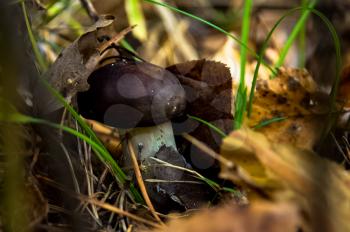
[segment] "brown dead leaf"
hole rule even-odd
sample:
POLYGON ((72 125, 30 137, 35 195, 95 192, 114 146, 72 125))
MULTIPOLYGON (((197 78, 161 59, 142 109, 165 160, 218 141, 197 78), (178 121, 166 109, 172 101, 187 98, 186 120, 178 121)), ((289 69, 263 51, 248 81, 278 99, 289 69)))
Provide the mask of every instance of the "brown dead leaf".
MULTIPOLYGON (((107 36, 111 37, 112 32, 110 28, 114 20, 113 16, 108 15, 104 16, 101 16, 99 20, 82 35, 69 46, 63 50, 57 59, 50 68, 44 75, 51 85, 65 97, 67 101, 70 101, 73 96, 78 92, 87 90, 89 86, 87 82, 87 79, 94 70, 100 60, 100 54, 99 47, 106 42, 101 42, 103 37, 107 36)), ((42 114, 49 114, 63 107, 48 91, 46 88, 41 85, 38 85, 34 92, 36 102, 36 111, 42 114)))
MULTIPOLYGON (((171 66, 166 69, 177 75, 181 84, 185 89, 187 101, 186 114, 197 117, 214 125, 226 133, 232 130, 232 115, 231 111, 232 91, 232 80, 229 69, 222 63, 203 59, 201 60, 191 61, 171 66)), ((172 123, 175 133, 182 133, 186 132, 203 142, 211 148, 218 152, 220 148, 222 137, 216 132, 211 129, 207 126, 193 119, 188 119, 182 122, 172 123)), ((218 172, 219 167, 214 159, 206 155, 195 147, 189 144, 191 156, 192 164, 195 168, 206 169, 206 174, 211 175, 216 171, 218 172)))
POLYGON ((248 127, 253 127, 263 122, 277 117, 279 118, 283 117, 285 120, 273 123, 258 130, 267 136, 268 139, 275 142, 292 144, 298 147, 311 150, 322 134, 324 123, 324 119, 328 111, 327 95, 323 94, 306 70, 287 68, 282 68, 274 79, 270 79, 268 75, 261 75, 257 81, 251 117, 247 121, 248 127))
MULTIPOLYGON (((226 132, 230 131, 232 127, 231 100, 232 92, 232 79, 228 68, 223 63, 203 59, 174 65, 167 68, 170 71, 178 76, 180 82, 186 91, 187 105, 186 113, 217 125, 221 129, 226 132)), ((199 139, 207 144, 215 150, 219 151, 219 146, 212 138, 212 132, 204 125, 199 125, 193 133, 202 135, 199 139)))
POLYGON ((88 89, 87 79, 99 61, 99 57, 100 55, 98 49, 99 44, 98 37, 101 36, 98 32, 100 28, 104 28, 109 26, 113 23, 114 19, 112 16, 106 16, 100 18, 95 25, 91 27, 68 47, 63 50, 58 58, 52 66, 46 75, 49 79, 49 81, 56 89, 65 94, 65 97, 74 95, 78 91, 83 91, 88 89))
MULTIPOLYGON (((321 158, 309 151, 301 150, 291 146, 281 144, 277 142, 269 142, 267 136, 249 129, 244 129, 234 132, 224 140, 222 148, 222 155, 233 162, 238 164, 248 175, 243 176, 242 180, 249 184, 251 184, 275 199, 282 198, 292 199, 298 205, 305 215, 305 223, 311 231, 350 231, 350 224, 347 222, 350 215, 349 207, 350 203, 350 174, 340 166, 327 160, 321 158), (242 162, 242 156, 241 151, 244 151, 254 158, 255 165, 263 170, 261 178, 268 179, 263 182, 255 181, 257 172, 251 169, 252 164, 242 162), (265 182, 272 182, 279 183, 280 188, 275 188, 273 192, 271 188, 266 188, 265 182)), ((237 173, 232 173, 232 171, 223 169, 221 173, 221 177, 233 180, 237 180, 237 173)))
POLYGON ((297 209, 294 205, 287 203, 282 203, 274 204, 262 201, 251 202, 250 205, 241 206, 234 204, 227 204, 220 208, 208 209, 196 214, 189 218, 171 220, 164 229, 154 230, 154 232, 159 232, 163 231, 170 232, 222 232, 226 231, 235 232, 278 232, 282 231, 287 232, 295 232, 300 226, 300 221, 298 214, 297 209))

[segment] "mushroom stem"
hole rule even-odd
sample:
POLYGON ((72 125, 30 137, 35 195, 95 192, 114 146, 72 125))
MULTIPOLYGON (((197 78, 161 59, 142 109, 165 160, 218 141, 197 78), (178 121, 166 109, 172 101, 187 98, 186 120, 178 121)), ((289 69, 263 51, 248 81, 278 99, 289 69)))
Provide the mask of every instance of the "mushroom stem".
POLYGON ((129 140, 134 148, 138 153, 138 157, 141 161, 154 156, 159 150, 163 146, 170 147, 177 151, 175 140, 173 132, 172 125, 170 121, 164 123, 150 127, 146 127, 136 128, 129 130, 123 131, 122 134, 129 134, 129 140))

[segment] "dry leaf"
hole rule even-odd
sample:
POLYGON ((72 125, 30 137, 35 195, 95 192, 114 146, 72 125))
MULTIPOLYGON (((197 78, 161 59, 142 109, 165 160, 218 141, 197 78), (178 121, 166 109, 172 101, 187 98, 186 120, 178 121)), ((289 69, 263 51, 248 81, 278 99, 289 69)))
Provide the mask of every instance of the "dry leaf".
POLYGON ((243 232, 278 232, 282 231, 287 232, 295 232, 300 225, 300 221, 296 207, 289 203, 282 203, 274 204, 262 201, 251 202, 250 205, 241 206, 234 204, 227 204, 221 208, 214 208, 205 210, 189 218, 171 220, 166 228, 158 230, 154 230, 154 232, 204 232, 243 232))
MULTIPOLYGON (((242 177, 243 180, 264 192, 270 196, 275 198, 282 198, 293 199, 305 215, 305 224, 313 231, 350 231, 350 225, 347 220, 350 216, 350 175, 340 166, 327 160, 321 158, 309 151, 301 150, 294 147, 274 142, 269 142, 268 138, 261 133, 258 133, 248 129, 244 129, 234 132, 224 140, 222 148, 222 155, 233 162, 239 164, 244 171, 249 174, 242 177), (250 168, 252 164, 243 162, 244 157, 240 151, 244 151, 254 158, 255 165, 259 167, 258 171, 263 170, 261 178, 268 179, 264 182, 255 181, 258 172, 250 168), (280 188, 276 189, 266 188, 265 182, 270 181, 279 183, 280 188)), ((221 173, 221 177, 233 180, 237 180, 237 174, 224 168, 221 173)))
MULTIPOLYGON (((174 65, 167 68, 168 70, 177 75, 179 80, 186 92, 187 103, 186 114, 197 117, 214 125, 227 133, 232 129, 233 121, 231 112, 232 90, 232 80, 229 69, 222 63, 203 59, 174 65)), ((175 134, 188 133, 206 144, 214 150, 219 151, 222 139, 220 135, 207 126, 192 119, 181 122, 174 122, 173 126, 175 134)), ((215 168, 218 172, 218 166, 212 158, 204 154, 193 146, 189 149, 193 167, 201 169, 206 169, 206 174, 213 175, 215 168)))
POLYGON ((306 70, 287 68, 282 68, 274 79, 270 79, 268 75, 261 75, 257 81, 256 89, 253 102, 252 115, 247 121, 248 127, 253 127, 267 120, 275 118, 285 118, 285 120, 273 123, 258 130, 263 133, 272 141, 291 144, 298 147, 311 150, 322 134, 324 124, 324 119, 328 111, 327 95, 323 94, 306 70))
MULTIPOLYGON (((171 66, 167 68, 170 71, 178 76, 180 82, 186 91, 187 105, 186 113, 190 115, 198 117, 206 121, 216 123, 214 122, 229 120, 231 124, 223 123, 219 124, 219 128, 226 132, 230 131, 232 127, 231 100, 232 89, 230 72, 226 65, 218 62, 204 60, 192 61, 171 66)), ((213 133, 209 131, 208 127, 204 125, 200 125, 197 129, 200 129, 202 133, 208 134, 208 136, 202 136, 200 140, 205 142, 216 150, 219 148, 217 144, 213 144, 213 141, 209 141, 207 137, 213 133)))
MULTIPOLYGON (((98 50, 100 43, 98 39, 106 32, 106 28, 112 24, 114 20, 114 16, 104 16, 93 26, 87 30, 87 32, 82 35, 69 46, 63 50, 55 62, 44 75, 51 85, 57 90, 69 101, 71 97, 75 95, 79 91, 83 91, 88 89, 87 77, 92 73, 100 59, 100 54, 98 50)), ((41 114, 49 114, 63 107, 48 91, 44 86, 38 85, 35 89, 34 93, 36 104, 36 111, 41 114)))

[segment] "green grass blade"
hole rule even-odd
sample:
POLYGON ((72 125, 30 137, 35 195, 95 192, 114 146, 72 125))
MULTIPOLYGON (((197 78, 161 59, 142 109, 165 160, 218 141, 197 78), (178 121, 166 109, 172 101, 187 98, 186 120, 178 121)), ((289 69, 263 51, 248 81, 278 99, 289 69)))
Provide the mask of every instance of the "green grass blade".
POLYGON ((331 97, 332 107, 331 106, 332 112, 335 110, 335 105, 338 89, 339 84, 340 80, 341 62, 342 57, 341 52, 340 40, 334 27, 327 17, 322 13, 321 12, 314 9, 310 9, 313 13, 320 17, 330 31, 333 41, 335 49, 336 55, 336 67, 335 80, 332 87, 331 93, 331 97))
MULTIPOLYGON (((305 67, 306 57, 306 23, 304 23, 301 28, 300 31, 298 41, 299 41, 298 48, 298 66, 299 68, 303 68, 305 67)), ((308 3, 308 0, 302 0, 302 8, 303 6, 302 14, 305 14, 305 11, 308 11, 307 7, 308 3)))
POLYGON ((44 26, 53 20, 58 16, 64 12, 71 4, 71 1, 69 0, 59 0, 61 1, 56 1, 51 3, 47 8, 47 16, 43 23, 44 26))
POLYGON ((305 24, 311 11, 309 10, 305 10, 308 8, 312 10, 315 6, 317 2, 317 0, 311 0, 307 6, 307 8, 304 8, 303 9, 302 14, 298 21, 293 29, 280 53, 279 59, 277 61, 275 67, 278 68, 282 66, 290 48, 294 42, 296 38, 305 24))
MULTIPOLYGON (((240 53, 240 78, 238 90, 237 92, 235 105, 234 126, 233 124, 234 129, 238 129, 242 126, 244 118, 244 113, 246 110, 246 106, 247 90, 245 82, 245 72, 247 56, 247 50, 245 46, 241 46, 240 53)), ((248 44, 249 37, 250 21, 252 5, 252 0, 246 0, 244 6, 243 14, 242 29, 241 35, 243 44, 248 44)))
POLYGON ((123 38, 120 42, 120 44, 122 47, 135 54, 137 54, 136 50, 124 39, 123 38))
POLYGON ((283 121, 288 118, 285 117, 276 117, 271 119, 265 120, 263 121, 253 127, 255 129, 259 129, 263 127, 267 126, 273 123, 283 121))
POLYGON ((245 111, 246 105, 247 91, 247 87, 242 85, 239 85, 239 86, 236 97, 235 102, 234 129, 239 129, 242 125, 244 118, 245 111))
POLYGON ((207 126, 211 129, 218 133, 220 136, 225 137, 227 136, 225 132, 224 132, 219 128, 209 122, 206 121, 200 118, 194 116, 188 115, 187 115, 188 117, 197 121, 207 126))
MULTIPOLYGON (((10 117, 6 118, 5 120, 9 120, 10 122, 17 123, 27 124, 28 123, 45 125, 57 129, 59 129, 73 135, 89 144, 99 159, 103 161, 112 167, 112 170, 117 170, 119 168, 115 161, 106 149, 93 139, 74 129, 66 126, 50 122, 46 120, 40 119, 17 113, 12 113, 10 117)), ((136 201, 142 203, 143 199, 134 186, 131 183, 130 190, 136 201)), ((119 180, 122 184, 126 184, 126 175, 124 178, 119 180)), ((1 121, 5 119, 0 118, 1 121)))
POLYGON ((252 109, 252 105, 254 96, 255 86, 256 88, 256 83, 258 76, 260 65, 262 62, 262 58, 264 53, 268 46, 268 44, 272 36, 272 35, 277 28, 285 18, 291 15, 297 11, 302 9, 301 7, 297 7, 297 8, 292 9, 287 12, 277 21, 269 32, 263 43, 259 53, 259 58, 258 58, 254 73, 250 91, 250 93, 247 110, 248 117, 250 117, 252 109))
MULTIPOLYGON (((332 87, 331 96, 331 112, 335 110, 335 104, 340 77, 341 61, 341 56, 340 41, 335 29, 331 22, 327 18, 327 17, 320 12, 312 8, 307 8, 306 9, 319 17, 320 17, 330 32, 332 37, 335 49, 336 55, 336 67, 335 80, 332 87)), ((252 83, 250 93, 248 104, 248 118, 251 114, 252 106, 254 96, 254 92, 258 75, 259 70, 263 55, 267 47, 269 41, 272 35, 275 30, 285 18, 289 16, 297 11, 305 9, 305 8, 301 7, 296 8, 292 9, 285 13, 275 24, 268 34, 264 41, 261 49, 259 53, 259 59, 257 60, 257 64, 255 69, 252 83)))
POLYGON ((28 33, 29 38, 32 45, 33 51, 39 66, 41 71, 43 72, 47 70, 47 64, 44 59, 37 45, 37 42, 32 31, 28 16, 24 0, 20 2, 25 22, 28 33))
MULTIPOLYGON (((59 92, 53 88, 51 86, 44 78, 40 77, 38 78, 50 92, 50 93, 57 98, 73 117, 83 129, 88 136, 92 139, 93 142, 99 146, 99 150, 95 147, 91 147, 101 160, 103 162, 110 168, 120 187, 123 188, 125 183, 127 182, 127 178, 125 174, 112 157, 108 151, 101 142, 89 126, 80 116, 69 103, 67 103, 65 99, 61 96, 59 92), (100 153, 101 149, 104 152, 100 153)), ((39 52, 38 55, 41 53, 38 50, 37 44, 32 32, 30 24, 26 12, 25 5, 21 5, 25 16, 28 33, 31 39, 31 43, 34 51, 39 52)), ((141 196, 133 184, 130 184, 130 196, 134 198, 134 200, 141 203, 143 200, 141 196)), ((38 62, 40 63, 41 56, 36 56, 38 62)), ((24 4, 24 2, 20 3, 24 4)))
MULTIPOLYGON (((40 79, 48 90, 59 100, 73 117, 83 129, 88 136, 91 137, 94 142, 99 145, 100 149, 99 150, 93 149, 96 153, 97 152, 102 149, 104 151, 99 158, 111 168, 111 170, 120 186, 122 188, 125 183, 127 182, 127 178, 125 174, 104 146, 90 127, 80 116, 68 102, 53 88, 50 85, 47 81, 42 78, 40 79)), ((132 194, 137 202, 144 202, 141 196, 134 186, 131 183, 130 190, 132 194)))
MULTIPOLYGON (((194 15, 185 11, 179 9, 168 4, 156 1, 157 0, 144 0, 144 1, 161 6, 182 14, 207 25, 224 34, 235 41, 241 46, 245 47, 248 52, 258 59, 259 58, 258 54, 256 54, 254 50, 250 48, 239 39, 234 36, 230 33, 218 26, 200 17, 194 15)), ((275 69, 274 69, 267 64, 267 63, 262 60, 262 64, 268 68, 272 73, 275 73, 275 69)))
POLYGON ((97 143, 92 139, 81 133, 72 128, 63 125, 50 122, 46 120, 25 115, 17 113, 12 113, 8 119, 8 120, 13 123, 30 124, 28 123, 35 124, 40 124, 48 126, 57 129, 62 130, 81 139, 91 145, 94 149, 98 150, 98 155, 101 154, 105 153, 105 150, 97 143))

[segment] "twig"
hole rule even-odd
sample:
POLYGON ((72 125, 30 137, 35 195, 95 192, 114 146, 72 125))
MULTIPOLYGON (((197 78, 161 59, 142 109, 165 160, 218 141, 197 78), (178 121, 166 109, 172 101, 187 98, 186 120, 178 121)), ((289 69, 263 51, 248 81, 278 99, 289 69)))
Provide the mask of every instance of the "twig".
POLYGON ((123 39, 125 35, 129 33, 136 25, 134 25, 126 28, 117 34, 112 38, 108 41, 102 44, 97 49, 100 53, 104 51, 110 46, 115 43, 117 43, 122 39, 123 39))
POLYGON ((216 191, 219 191, 221 188, 218 184, 210 180, 199 173, 197 171, 179 166, 177 166, 159 159, 158 159, 154 157, 150 157, 150 159, 154 160, 163 165, 166 167, 168 167, 184 171, 189 173, 193 175, 193 177, 197 178, 205 182, 216 191))
POLYGON ((96 133, 99 133, 112 136, 113 137, 116 139, 120 140, 120 137, 118 132, 115 128, 107 126, 106 125, 99 122, 93 120, 85 119, 85 122, 90 125, 91 129, 96 133))
POLYGON ((99 19, 98 13, 97 12, 95 8, 91 2, 90 0, 80 0, 81 4, 86 11, 87 13, 93 21, 97 22, 99 19))
POLYGON ((133 230, 133 225, 129 225, 129 228, 128 226, 127 232, 132 232, 133 230))
POLYGON ((69 170, 72 176, 72 179, 75 191, 78 193, 80 193, 80 189, 78 181, 75 173, 74 170, 73 161, 72 163, 71 157, 67 149, 63 143, 61 141, 60 146, 63 152, 66 157, 68 164, 69 170))
POLYGON ((134 220, 148 225, 159 229, 164 228, 164 224, 161 225, 156 223, 137 216, 126 211, 120 209, 110 204, 99 201, 100 200, 93 199, 89 197, 84 195, 78 194, 75 192, 67 189, 63 186, 44 176, 38 175, 35 177, 44 181, 48 184, 53 187, 61 190, 73 197, 82 201, 84 201, 88 203, 93 204, 101 208, 105 209, 123 216, 125 216, 134 220))
POLYGON ((120 209, 114 206, 107 203, 104 203, 94 199, 84 197, 80 197, 82 201, 83 200, 88 202, 91 204, 93 204, 102 208, 118 214, 124 216, 128 217, 136 221, 138 221, 153 227, 161 229, 163 226, 140 217, 123 210, 120 209))
POLYGON ((141 193, 146 203, 146 204, 154 217, 161 225, 165 225, 161 220, 154 208, 149 197, 143 180, 141 172, 139 168, 135 152, 130 141, 128 142, 128 146, 129 154, 130 154, 134 169, 136 178, 137 181, 141 191, 141 193))

